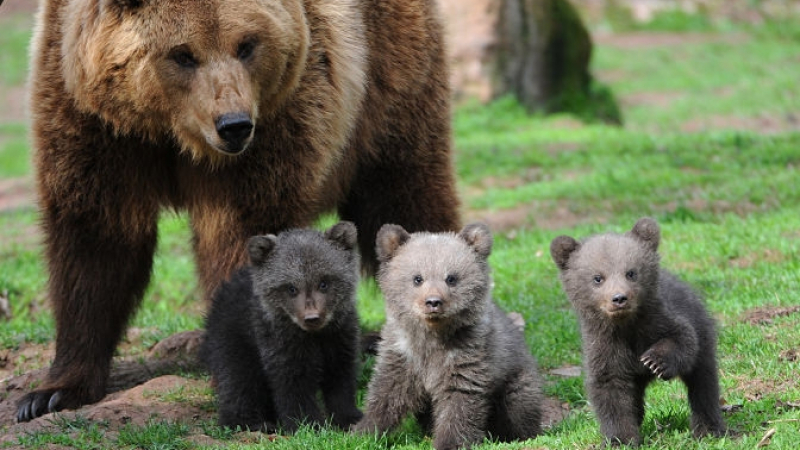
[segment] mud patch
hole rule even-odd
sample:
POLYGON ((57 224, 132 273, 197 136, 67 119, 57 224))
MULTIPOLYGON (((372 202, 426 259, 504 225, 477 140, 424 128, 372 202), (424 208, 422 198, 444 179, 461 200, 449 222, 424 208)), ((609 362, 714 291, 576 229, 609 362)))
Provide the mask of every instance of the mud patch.
POLYGON ((29 177, 17 177, 19 178, 0 179, 0 212, 8 211, 30 206, 35 203, 35 192, 33 179, 29 177))
POLYGON ((780 307, 766 306, 756 308, 749 311, 744 314, 743 321, 755 326, 758 325, 769 325, 773 324, 775 318, 788 316, 800 312, 800 306, 780 307))

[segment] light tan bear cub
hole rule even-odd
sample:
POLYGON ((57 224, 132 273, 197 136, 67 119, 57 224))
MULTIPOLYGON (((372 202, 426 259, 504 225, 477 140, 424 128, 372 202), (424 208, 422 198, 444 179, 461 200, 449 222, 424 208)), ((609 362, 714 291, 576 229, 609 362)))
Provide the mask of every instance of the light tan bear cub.
POLYGON ((409 413, 415 415, 423 427, 432 432, 434 449, 441 450, 469 447, 489 437, 504 440, 527 439, 540 433, 542 395, 535 361, 528 349, 522 332, 492 300, 490 270, 487 260, 492 248, 492 235, 484 224, 470 224, 459 233, 409 233, 398 225, 383 225, 378 234, 376 250, 380 261, 378 281, 386 302, 386 319, 374 374, 368 388, 365 416, 356 427, 357 431, 387 431, 397 426, 409 413))

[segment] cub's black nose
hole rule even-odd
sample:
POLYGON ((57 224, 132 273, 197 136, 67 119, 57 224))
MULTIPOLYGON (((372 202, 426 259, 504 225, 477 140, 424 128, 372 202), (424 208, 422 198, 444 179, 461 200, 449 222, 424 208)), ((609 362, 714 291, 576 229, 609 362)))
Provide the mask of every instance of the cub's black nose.
POLYGON ((432 309, 438 309, 442 304, 442 299, 438 297, 427 297, 425 301, 425 305, 428 307, 432 309))
POLYGON ((229 113, 221 116, 216 120, 215 125, 219 136, 225 143, 224 151, 233 154, 237 154, 244 150, 247 140, 250 136, 254 126, 248 113, 229 113))
POLYGON ((625 294, 617 294, 612 297, 612 303, 619 306, 623 305, 627 302, 628 298, 625 294))

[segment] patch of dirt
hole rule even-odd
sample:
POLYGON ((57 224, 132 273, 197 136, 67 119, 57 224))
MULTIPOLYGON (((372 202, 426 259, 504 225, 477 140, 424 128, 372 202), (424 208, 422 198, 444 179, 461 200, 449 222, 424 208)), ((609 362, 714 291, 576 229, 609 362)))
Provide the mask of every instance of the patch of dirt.
POLYGON ((722 129, 755 132, 765 134, 776 134, 800 129, 800 110, 782 115, 762 115, 758 117, 722 116, 708 116, 695 118, 684 123, 680 126, 682 131, 692 133, 706 131, 710 129, 722 129))
POLYGON ((473 210, 465 211, 463 216, 465 223, 476 221, 484 222, 495 232, 505 232, 509 238, 515 236, 515 230, 532 228, 551 230, 571 227, 585 223, 606 223, 607 219, 599 212, 593 215, 576 213, 565 205, 547 206, 534 202, 527 204, 522 204, 514 208, 497 210, 473 210))
POLYGON ((619 99, 624 107, 633 107, 642 106, 662 108, 668 107, 671 103, 684 97, 686 94, 682 92, 671 92, 640 92, 629 95, 623 96, 619 99))
POLYGON ((27 121, 27 88, 23 85, 18 86, 0 87, 0 100, 3 101, 4 107, 0 109, 0 122, 23 122, 27 121))
POLYGON ((35 201, 35 191, 33 179, 30 177, 18 177, 20 178, 0 179, 0 212, 12 210, 32 205, 35 201))
POLYGON ((39 2, 32 0, 5 0, 0 7, 0 14, 4 16, 14 14, 31 14, 36 11, 39 2))
MULTIPOLYGON (((115 361, 109 385, 109 394, 97 403, 85 406, 77 410, 48 414, 27 423, 16 423, 16 404, 22 396, 44 379, 54 350, 53 345, 24 345, 16 350, 8 350, 0 355, 0 430, 0 447, 16 444, 18 436, 39 431, 64 432, 59 425, 79 418, 100 424, 111 435, 127 424, 142 426, 153 420, 184 423, 190 425, 215 421, 214 397, 208 393, 208 382, 176 375, 178 373, 197 373, 196 352, 203 333, 199 330, 174 335, 158 343, 146 353, 115 361)), ((563 420, 570 411, 569 405, 547 396, 543 405, 543 426, 549 428, 563 420)), ((188 439, 194 442, 214 445, 213 439, 202 434, 199 428, 193 428, 188 439)), ((137 333, 133 331, 131 339, 136 339, 137 333)))
POLYGON ((696 33, 684 32, 680 33, 668 32, 632 32, 616 34, 597 34, 593 36, 594 44, 599 45, 605 45, 622 49, 643 49, 697 44, 716 43, 739 45, 748 41, 749 37, 745 34, 740 33, 720 34, 696 33))
POLYGON ((767 248, 747 255, 732 259, 728 262, 731 266, 742 269, 752 267, 754 264, 762 262, 773 263, 779 263, 785 261, 790 257, 778 250, 767 248))
POLYGON ((766 381, 751 375, 739 375, 732 377, 736 383, 735 390, 741 392, 746 400, 751 401, 760 401, 766 394, 779 393, 784 393, 791 389, 795 386, 797 381, 794 379, 776 379, 766 381))
MULTIPOLYGON (((15 443, 20 435, 43 431, 60 432, 59 421, 70 421, 80 417, 91 422, 100 423, 109 431, 116 431, 128 424, 142 426, 153 420, 185 423, 190 424, 214 419, 213 408, 208 407, 214 399, 210 396, 204 395, 189 396, 189 401, 178 401, 170 400, 171 394, 204 391, 207 385, 205 381, 184 378, 173 375, 167 375, 154 378, 134 388, 106 396, 103 400, 95 404, 86 406, 76 411, 65 411, 54 414, 48 414, 29 422, 10 425, 0 441, 0 445, 15 443)), ((3 420, 2 424, 9 424, 9 420, 3 420)))
POLYGON ((765 306, 753 309, 746 312, 743 317, 743 321, 755 326, 756 325, 771 325, 776 317, 783 317, 800 312, 800 306, 781 307, 771 306, 765 306))

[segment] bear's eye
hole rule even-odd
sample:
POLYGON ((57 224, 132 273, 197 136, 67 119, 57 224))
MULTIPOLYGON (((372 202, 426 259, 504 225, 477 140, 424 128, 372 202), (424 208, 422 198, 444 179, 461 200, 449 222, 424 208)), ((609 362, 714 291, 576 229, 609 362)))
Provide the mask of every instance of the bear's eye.
POLYGON ((458 277, 454 275, 448 275, 445 280, 446 284, 451 287, 456 285, 458 281, 458 277))
POLYGON ((189 49, 183 46, 179 46, 171 50, 168 57, 178 65, 183 68, 192 69, 197 67, 198 63, 196 59, 192 53, 189 49))
POLYGON ((630 270, 626 272, 626 278, 631 281, 635 281, 637 277, 637 275, 636 271, 632 270, 630 270))
POLYGON ((285 287, 286 291, 289 295, 294 296, 298 294, 298 289, 295 285, 291 284, 290 284, 285 287))
POLYGON ((237 58, 242 61, 250 58, 253 54, 256 45, 255 41, 251 40, 241 42, 238 46, 237 51, 237 58))
POLYGON ((604 277, 601 275, 594 275, 593 278, 594 283, 598 285, 602 283, 604 281, 604 277))
POLYGON ((415 286, 419 286, 423 283, 423 279, 421 275, 415 275, 413 278, 413 283, 415 286))
POLYGON ((328 282, 323 280, 323 281, 320 282, 318 286, 318 290, 324 292, 329 288, 329 284, 328 282))

